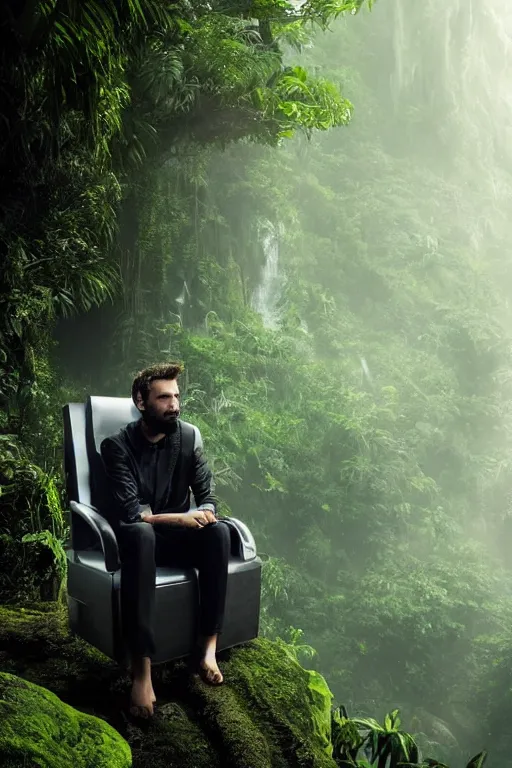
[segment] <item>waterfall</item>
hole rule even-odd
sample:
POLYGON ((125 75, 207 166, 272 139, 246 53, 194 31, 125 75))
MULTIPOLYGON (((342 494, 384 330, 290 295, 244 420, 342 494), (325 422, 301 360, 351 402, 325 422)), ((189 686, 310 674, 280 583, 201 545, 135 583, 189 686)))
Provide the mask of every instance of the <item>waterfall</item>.
POLYGON ((280 318, 278 306, 282 293, 284 279, 279 270, 279 228, 269 222, 265 222, 261 229, 260 239, 265 257, 265 262, 260 281, 253 295, 252 306, 262 317, 265 326, 269 328, 276 328, 280 318))
POLYGON ((468 153, 485 167, 492 163, 502 164, 500 155, 510 154, 510 119, 512 112, 512 95, 510 89, 510 79, 512 72, 512 8, 508 0, 428 0, 422 3, 410 3, 405 0, 391 0, 390 6, 375 8, 378 14, 391 13, 393 29, 393 46, 395 65, 391 78, 393 100, 406 93, 413 102, 415 94, 436 113, 438 130, 452 133, 455 139, 454 149, 468 153))
MULTIPOLYGON (((425 0, 421 2, 406 0, 386 0, 375 4, 371 14, 362 15, 349 23, 364 25, 369 36, 377 25, 386 42, 380 51, 379 86, 383 99, 386 88, 391 109, 386 105, 385 115, 380 114, 381 124, 388 127, 385 139, 393 152, 401 153, 402 147, 392 146, 389 136, 405 137, 409 141, 407 157, 426 164, 455 189, 453 221, 459 216, 467 235, 466 245, 481 255, 495 236, 505 243, 509 240, 512 187, 510 180, 512 169, 512 5, 508 0, 425 0), (465 213, 472 205, 474 214, 470 216, 465 213)), ((440 202, 439 217, 445 212, 440 202)), ((380 124, 374 130, 381 131, 380 124)))

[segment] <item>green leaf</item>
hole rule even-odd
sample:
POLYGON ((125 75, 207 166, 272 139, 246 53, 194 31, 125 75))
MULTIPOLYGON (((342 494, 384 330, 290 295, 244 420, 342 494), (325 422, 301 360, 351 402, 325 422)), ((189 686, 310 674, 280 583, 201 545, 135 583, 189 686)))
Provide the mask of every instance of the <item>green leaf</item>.
POLYGON ((466 767, 467 768, 482 768, 486 761, 488 753, 485 751, 483 751, 477 755, 470 760, 466 767))

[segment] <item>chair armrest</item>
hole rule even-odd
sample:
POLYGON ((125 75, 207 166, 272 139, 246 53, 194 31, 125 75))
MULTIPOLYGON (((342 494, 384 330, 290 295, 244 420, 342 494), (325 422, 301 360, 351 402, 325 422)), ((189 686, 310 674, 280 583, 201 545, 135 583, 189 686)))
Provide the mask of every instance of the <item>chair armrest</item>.
POLYGON ((220 519, 229 526, 231 535, 231 554, 245 561, 249 561, 255 559, 257 554, 256 545, 254 538, 250 530, 246 524, 239 520, 231 517, 221 517, 220 519))
POLYGON ((99 539, 104 554, 106 571, 113 573, 120 569, 119 551, 116 537, 114 531, 109 523, 94 507, 81 503, 71 501, 70 506, 72 515, 77 515, 83 520, 99 539))

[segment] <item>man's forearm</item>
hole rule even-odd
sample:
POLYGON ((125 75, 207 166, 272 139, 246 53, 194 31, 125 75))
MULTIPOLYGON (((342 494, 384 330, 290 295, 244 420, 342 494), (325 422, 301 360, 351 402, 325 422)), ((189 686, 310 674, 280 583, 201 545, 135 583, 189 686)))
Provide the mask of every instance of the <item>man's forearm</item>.
POLYGON ((141 516, 143 521, 152 524, 163 524, 176 525, 178 526, 183 524, 182 515, 181 513, 164 513, 154 514, 151 512, 144 512, 141 516))
POLYGON ((193 509, 183 513, 168 513, 164 512, 155 515, 150 512, 142 513, 142 521, 151 524, 162 524, 186 527, 202 527, 209 524, 215 523, 217 520, 215 513, 207 509, 193 509))

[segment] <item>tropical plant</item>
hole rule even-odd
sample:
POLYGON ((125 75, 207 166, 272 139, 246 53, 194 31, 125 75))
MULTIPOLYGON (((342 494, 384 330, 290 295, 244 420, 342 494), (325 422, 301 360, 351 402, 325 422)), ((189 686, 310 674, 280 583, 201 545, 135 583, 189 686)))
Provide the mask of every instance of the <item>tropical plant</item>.
POLYGON ((63 585, 66 572, 66 558, 64 547, 69 531, 63 515, 60 495, 54 477, 47 474, 29 460, 15 435, 0 435, 0 543, 2 568, 0 572, 0 598, 1 602, 29 601, 41 596, 54 599, 63 585))
MULTIPOLYGON (((385 716, 383 726, 373 718, 349 718, 346 708, 342 706, 332 712, 332 726, 333 756, 338 766, 345 768, 404 768, 449 768, 445 764, 431 758, 422 757, 413 737, 399 728, 401 724, 398 709, 394 710, 385 716)), ((465 768, 482 768, 487 758, 487 752, 483 751, 470 760, 465 768)))

